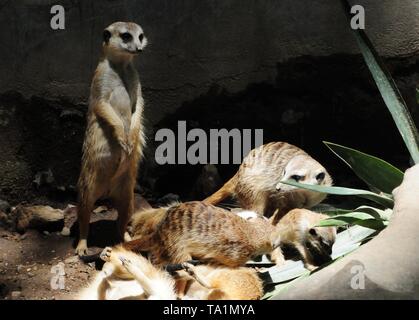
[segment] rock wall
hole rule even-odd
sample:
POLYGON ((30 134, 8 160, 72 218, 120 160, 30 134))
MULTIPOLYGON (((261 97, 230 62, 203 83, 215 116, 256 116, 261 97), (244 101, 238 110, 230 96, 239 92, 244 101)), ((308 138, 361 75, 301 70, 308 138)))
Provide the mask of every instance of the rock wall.
MULTIPOLYGON (((177 120, 188 119, 204 127, 227 128, 232 126, 264 128, 268 139, 291 141, 317 154, 323 162, 336 163, 322 151, 320 142, 326 138, 335 142, 350 144, 406 166, 409 162, 404 147, 362 60, 338 0, 143 0, 63 0, 59 1, 39 0, 0 1, 0 197, 16 202, 40 195, 45 181, 59 194, 73 190, 78 174, 89 86, 100 52, 102 29, 116 20, 131 20, 142 24, 150 44, 138 60, 138 68, 142 81, 146 103, 146 121, 149 134, 149 147, 141 176, 146 186, 162 185, 160 192, 179 192, 183 195, 189 195, 191 184, 199 173, 201 167, 181 166, 155 167, 153 155, 153 134, 156 128, 175 125, 177 120), (57 3, 66 8, 66 30, 53 31, 50 27, 50 7, 57 3), (378 148, 382 140, 380 122, 388 127, 386 140, 393 149, 378 148), (350 121, 356 122, 363 131, 352 128, 350 121)), ((367 32, 380 54, 388 58, 394 76, 412 110, 417 110, 414 89, 419 81, 419 2, 412 0, 358 0, 365 7, 367 32)), ((219 167, 223 179, 228 178, 234 167, 219 167)), ((418 111, 414 117, 418 123, 418 111)))
MULTIPOLYGON (((102 29, 116 20, 134 20, 142 25, 150 41, 150 45, 139 60, 139 69, 145 89, 149 122, 154 123, 180 106, 183 101, 192 99, 207 91, 211 85, 218 84, 233 92, 244 89, 249 83, 273 80, 276 74, 276 63, 301 55, 322 56, 338 53, 354 53, 359 52, 342 13, 339 1, 331 0, 198 0, 82 0, 19 0, 15 1, 0 1, 0 74, 0 93, 13 89, 28 97, 35 95, 50 98, 64 97, 77 102, 86 102, 91 78, 100 50, 102 29), (66 10, 66 30, 53 31, 50 27, 50 7, 56 4, 62 4, 66 10)), ((419 49, 419 2, 414 0, 360 0, 355 3, 365 5, 367 17, 366 24, 368 33, 381 54, 385 56, 401 56, 417 53, 419 49)))

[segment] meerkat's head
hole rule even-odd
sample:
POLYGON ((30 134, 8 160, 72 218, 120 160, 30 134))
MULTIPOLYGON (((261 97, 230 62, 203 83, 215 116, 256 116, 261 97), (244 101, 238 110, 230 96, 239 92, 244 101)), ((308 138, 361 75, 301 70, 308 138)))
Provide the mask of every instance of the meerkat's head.
POLYGON ((316 265, 320 265, 327 262, 331 261, 332 249, 334 243, 336 239, 336 227, 320 227, 312 226, 305 229, 307 230, 304 239, 304 245, 308 250, 314 261, 316 265))
MULTIPOLYGON (((332 186, 332 178, 324 167, 318 162, 309 156, 307 155, 299 155, 294 157, 288 162, 283 171, 281 181, 285 181, 289 180, 305 184, 328 186, 332 186)), ((301 207, 305 207, 309 208, 321 202, 326 196, 325 194, 307 190, 298 189, 300 198, 304 198, 301 207)), ((277 184, 276 189, 282 191, 288 191, 295 190, 298 188, 280 183, 277 184)))
POLYGON ((147 39, 144 35, 143 29, 139 25, 135 23, 129 22, 115 22, 106 28, 103 33, 103 46, 105 54, 112 57, 119 58, 129 58, 129 59, 143 51, 147 44, 147 39))

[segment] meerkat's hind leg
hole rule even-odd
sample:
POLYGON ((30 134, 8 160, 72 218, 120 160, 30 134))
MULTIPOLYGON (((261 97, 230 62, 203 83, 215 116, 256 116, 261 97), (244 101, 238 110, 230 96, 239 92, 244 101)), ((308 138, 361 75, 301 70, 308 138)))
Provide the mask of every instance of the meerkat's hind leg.
POLYGON ((185 271, 201 285, 206 288, 211 289, 212 289, 211 285, 208 283, 207 279, 198 273, 196 268, 195 267, 195 266, 188 262, 183 262, 182 265, 185 271))
POLYGON ((136 177, 132 177, 127 173, 126 173, 120 177, 119 180, 113 188, 111 195, 113 201, 116 209, 118 213, 117 224, 118 235, 121 241, 130 241, 129 233, 128 235, 127 230, 127 226, 133 214, 134 210, 134 187, 133 182, 136 177))
POLYGON ((77 246, 75 250, 76 254, 80 256, 84 256, 88 254, 87 237, 88 237, 90 220, 90 216, 93 209, 94 203, 95 201, 91 198, 84 200, 79 204, 78 211, 79 238, 77 246))
POLYGON ((102 177, 99 180, 97 173, 91 173, 91 179, 87 179, 86 177, 82 177, 79 183, 79 190, 78 213, 77 211, 79 230, 79 239, 78 244, 75 251, 79 256, 84 256, 88 254, 87 240, 89 232, 90 217, 94 207, 96 200, 104 193, 103 186, 109 185, 106 182, 106 178, 102 177))

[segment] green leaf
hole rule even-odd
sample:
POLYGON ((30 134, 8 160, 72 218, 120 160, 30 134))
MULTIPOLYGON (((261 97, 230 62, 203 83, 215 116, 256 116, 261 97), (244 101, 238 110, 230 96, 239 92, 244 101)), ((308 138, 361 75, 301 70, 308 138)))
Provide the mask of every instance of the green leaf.
POLYGON ((374 191, 380 190, 379 191, 387 193, 391 193, 394 189, 400 185, 403 179, 403 172, 387 162, 383 160, 351 148, 328 142, 324 142, 325 145, 351 168, 359 178, 366 182, 369 187, 374 191))
POLYGON ((390 209, 382 210, 374 207, 366 206, 362 206, 354 210, 356 212, 362 212, 367 213, 373 217, 377 219, 386 220, 384 221, 389 221, 390 218, 392 214, 392 210, 390 209))
MULTIPOLYGON (((357 41, 363 56, 387 107, 390 112, 407 147, 415 163, 419 163, 419 134, 406 105, 406 104, 390 74, 379 56, 365 32, 361 29, 353 30, 357 41)), ((349 4, 347 0, 341 0, 349 23, 352 18, 350 11, 351 6, 349 4)))
POLYGON ((361 212, 353 212, 337 216, 320 221, 316 226, 323 227, 335 226, 339 227, 349 225, 357 225, 376 230, 382 230, 387 226, 388 222, 383 220, 380 217, 376 218, 367 213, 361 212))
POLYGON ((312 185, 298 183, 294 181, 288 180, 286 181, 280 183, 282 183, 300 188, 318 192, 323 193, 335 195, 346 196, 356 196, 370 200, 379 204, 387 208, 392 208, 394 205, 394 200, 384 195, 379 195, 370 191, 348 188, 331 186, 331 187, 326 186, 312 185))

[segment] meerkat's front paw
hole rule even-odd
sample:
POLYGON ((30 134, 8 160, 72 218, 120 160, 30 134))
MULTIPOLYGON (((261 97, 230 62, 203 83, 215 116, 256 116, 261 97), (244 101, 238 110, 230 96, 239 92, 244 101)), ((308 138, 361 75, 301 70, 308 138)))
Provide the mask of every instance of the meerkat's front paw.
POLYGON ((118 142, 121 147, 126 154, 129 155, 131 154, 133 148, 131 142, 130 144, 129 139, 123 138, 118 138, 118 142))
POLYGON ((193 265, 187 262, 184 262, 181 264, 183 268, 189 275, 194 276, 195 274, 195 269, 193 265))
POLYGON ((128 232, 125 232, 123 237, 124 241, 124 242, 128 242, 132 240, 132 238, 129 234, 128 232))
POLYGON ((87 241, 85 240, 79 240, 78 244, 75 250, 75 253, 79 256, 84 256, 88 254, 87 241))
POLYGON ((100 259, 106 262, 109 262, 111 258, 112 252, 112 248, 110 247, 106 247, 101 253, 100 255, 100 259))
POLYGON ((281 266, 285 264, 285 258, 283 254, 281 249, 279 248, 278 248, 271 252, 270 256, 270 260, 276 264, 277 266, 281 266))
POLYGON ((132 264, 131 260, 129 260, 129 259, 122 256, 120 256, 118 257, 124 267, 125 267, 129 266, 128 267, 132 264))
POLYGON ((306 264, 305 267, 305 268, 311 272, 317 269, 319 267, 310 264, 306 264))

